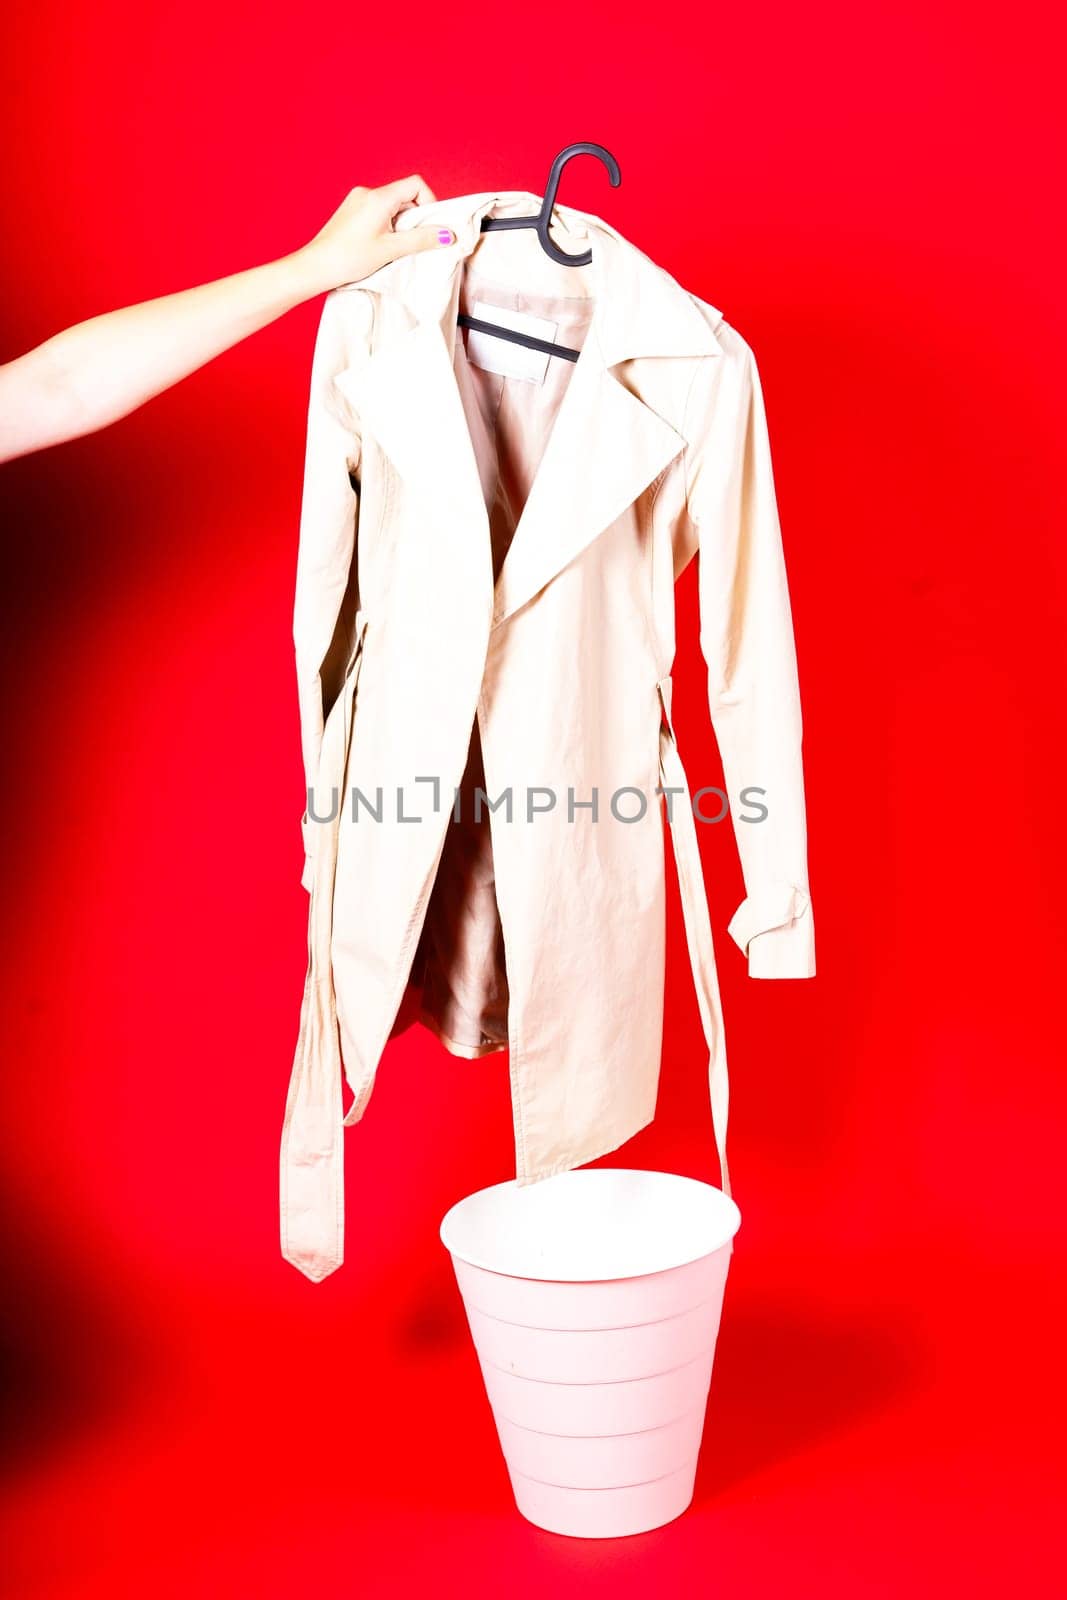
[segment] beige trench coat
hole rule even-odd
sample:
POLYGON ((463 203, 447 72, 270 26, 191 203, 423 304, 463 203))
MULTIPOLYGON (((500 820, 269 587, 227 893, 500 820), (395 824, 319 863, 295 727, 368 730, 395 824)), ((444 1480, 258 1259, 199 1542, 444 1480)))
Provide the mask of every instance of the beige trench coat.
MULTIPOLYGON (((530 230, 480 232, 481 217, 535 214, 539 196, 511 190, 448 199, 401 214, 397 227, 438 220, 456 232, 455 245, 403 258, 327 298, 314 353, 293 634, 308 805, 302 820, 309 908, 308 970, 281 1148, 282 1254, 315 1282, 343 1261, 342 1131, 364 1115, 382 1053, 407 1005, 457 1056, 508 1050, 518 1183, 529 1183, 613 1151, 654 1117, 663 1035, 665 919, 664 812, 675 850, 690 954, 708 1045, 712 1113, 726 1190, 727 1059, 693 806, 670 722, 675 580, 699 550, 700 641, 747 895, 728 926, 756 978, 814 975, 795 641, 760 381, 751 349, 713 306, 694 296, 600 218, 557 204, 551 235, 569 254, 592 248, 588 266, 556 265, 530 230), (577 361, 535 356, 458 329, 459 311, 508 321, 581 351, 577 361)), ((705 797, 697 816, 716 819, 718 803, 705 797)))

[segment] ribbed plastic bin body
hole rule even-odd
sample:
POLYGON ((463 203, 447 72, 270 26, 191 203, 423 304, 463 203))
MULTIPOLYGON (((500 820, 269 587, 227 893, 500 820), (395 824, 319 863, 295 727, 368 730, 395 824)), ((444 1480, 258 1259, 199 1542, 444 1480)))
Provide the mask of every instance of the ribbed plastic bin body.
POLYGON ((476 1192, 452 1207, 441 1223, 441 1237, 451 1255, 518 1508, 528 1520, 549 1531, 583 1537, 611 1537, 647 1531, 679 1516, 691 1503, 732 1243, 741 1219, 736 1205, 717 1188, 674 1174, 623 1169, 577 1169, 531 1185, 502 1184, 476 1192))

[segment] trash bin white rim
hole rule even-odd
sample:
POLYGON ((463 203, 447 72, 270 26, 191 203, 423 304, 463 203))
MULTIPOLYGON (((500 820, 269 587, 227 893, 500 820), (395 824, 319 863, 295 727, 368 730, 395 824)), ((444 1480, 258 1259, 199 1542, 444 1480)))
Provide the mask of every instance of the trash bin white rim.
POLYGON ((730 1244, 742 1221, 738 1207, 721 1189, 679 1174, 628 1168, 575 1168, 523 1186, 511 1180, 476 1191, 452 1205, 440 1223, 440 1240, 453 1256, 481 1269, 509 1277, 558 1282, 595 1282, 648 1275, 688 1264, 730 1244), (587 1215, 560 1227, 578 1191, 599 1204, 599 1216, 587 1215))

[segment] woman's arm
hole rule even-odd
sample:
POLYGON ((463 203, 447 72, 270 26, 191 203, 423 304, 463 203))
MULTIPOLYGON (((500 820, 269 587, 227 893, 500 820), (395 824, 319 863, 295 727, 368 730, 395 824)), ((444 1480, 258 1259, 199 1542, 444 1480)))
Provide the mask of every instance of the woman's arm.
POLYGON ((210 283, 90 319, 54 336, 35 349, 0 368, 0 462, 97 430, 125 415, 297 305, 340 284, 358 281, 397 256, 454 242, 451 234, 432 225, 393 233, 393 218, 411 205, 432 203, 434 195, 417 175, 375 189, 355 188, 322 230, 304 247, 278 260, 210 283))

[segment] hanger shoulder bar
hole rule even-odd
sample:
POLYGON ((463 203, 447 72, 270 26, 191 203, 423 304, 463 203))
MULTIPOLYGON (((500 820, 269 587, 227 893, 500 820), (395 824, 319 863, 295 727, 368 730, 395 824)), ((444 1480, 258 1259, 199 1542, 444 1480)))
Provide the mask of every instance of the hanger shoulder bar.
POLYGON ((457 324, 466 328, 492 335, 543 353, 576 362, 581 352, 565 345, 544 340, 513 330, 504 328, 462 312, 457 318, 457 324))

